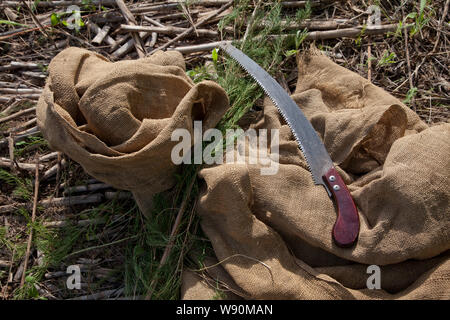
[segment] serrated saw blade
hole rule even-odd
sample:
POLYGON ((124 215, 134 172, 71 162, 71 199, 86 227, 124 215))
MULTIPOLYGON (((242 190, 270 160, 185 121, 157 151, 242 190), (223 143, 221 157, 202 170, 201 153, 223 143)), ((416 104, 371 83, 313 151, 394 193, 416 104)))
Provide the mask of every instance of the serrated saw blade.
POLYGON ((228 43, 220 44, 220 47, 242 66, 258 83, 273 102, 291 129, 294 136, 298 144, 304 155, 311 172, 315 185, 323 185, 330 195, 332 194, 324 182, 322 177, 333 167, 333 163, 326 149, 321 140, 312 126, 301 110, 279 83, 272 78, 268 73, 255 62, 238 49, 228 43))

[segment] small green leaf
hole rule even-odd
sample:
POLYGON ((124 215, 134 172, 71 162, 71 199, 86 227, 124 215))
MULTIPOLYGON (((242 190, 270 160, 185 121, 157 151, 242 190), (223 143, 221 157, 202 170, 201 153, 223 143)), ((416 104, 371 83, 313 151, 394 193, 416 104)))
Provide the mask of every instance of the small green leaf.
POLYGON ((421 15, 424 10, 427 3, 427 0, 421 0, 420 3, 419 13, 420 13, 421 15))
POLYGON ((307 30, 305 29, 303 30, 299 30, 297 31, 295 39, 295 43, 296 49, 299 49, 300 45, 306 38, 308 34, 307 30))
POLYGON ((13 21, 5 20, 0 20, 0 24, 5 24, 14 26, 18 26, 28 28, 30 27, 27 25, 18 23, 13 21))
POLYGON ((218 60, 218 53, 215 47, 212 52, 212 59, 214 63, 215 61, 215 64, 218 60))
POLYGON ((403 99, 403 103, 407 104, 411 102, 412 99, 414 98, 418 91, 418 89, 417 87, 413 87, 409 89, 404 100, 403 99))
POLYGON ((415 19, 417 16, 417 12, 413 12, 409 13, 406 17, 407 18, 415 19))
POLYGON ((193 70, 188 70, 186 73, 189 77, 194 78, 196 74, 197 73, 193 70))
POLYGON ((398 62, 396 60, 397 57, 395 53, 393 52, 389 53, 386 49, 383 53, 382 57, 380 59, 377 64, 377 66, 381 67, 391 64, 398 62))
POLYGON ((37 10, 38 5, 41 0, 35 0, 32 5, 31 7, 32 11, 32 12, 36 12, 37 10))
POLYGON ((58 25, 60 22, 60 16, 59 18, 58 14, 54 13, 52 13, 51 18, 51 25, 54 26, 58 25))
POLYGON ((288 57, 296 54, 297 52, 297 50, 289 50, 287 51, 286 51, 285 55, 288 57))

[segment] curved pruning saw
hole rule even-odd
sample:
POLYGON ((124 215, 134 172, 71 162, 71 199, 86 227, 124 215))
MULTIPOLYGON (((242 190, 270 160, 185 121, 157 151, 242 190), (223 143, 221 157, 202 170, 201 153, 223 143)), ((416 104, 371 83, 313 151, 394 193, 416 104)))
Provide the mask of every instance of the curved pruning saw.
POLYGON ((298 106, 281 86, 263 69, 255 62, 238 49, 233 46, 229 43, 224 43, 219 46, 242 66, 259 84, 274 103, 285 120, 291 129, 294 136, 307 161, 315 184, 324 186, 328 193, 328 195, 334 199, 337 209, 337 218, 332 231, 333 239, 338 246, 345 247, 351 246, 356 242, 359 232, 359 221, 358 212, 350 193, 343 180, 336 170, 330 157, 321 140, 312 126, 298 106))

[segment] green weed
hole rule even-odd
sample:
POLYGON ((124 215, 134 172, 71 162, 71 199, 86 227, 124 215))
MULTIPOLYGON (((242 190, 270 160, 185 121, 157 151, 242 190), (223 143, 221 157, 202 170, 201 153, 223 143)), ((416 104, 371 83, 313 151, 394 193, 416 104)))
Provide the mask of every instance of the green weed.
POLYGON ((17 26, 26 28, 30 28, 30 26, 23 24, 18 23, 13 21, 5 20, 1 20, 0 18, 0 24, 4 24, 12 26, 17 26))
POLYGON ((362 37, 363 37, 367 28, 367 26, 368 25, 364 24, 361 30, 361 31, 356 39, 354 40, 356 45, 359 46, 360 46, 362 41, 362 37))
POLYGON ((12 194, 13 198, 29 201, 32 196, 32 184, 31 179, 26 178, 24 179, 17 176, 3 169, 0 169, 0 181, 14 188, 11 194, 12 194))
POLYGON ((413 87, 409 89, 404 100, 403 99, 403 103, 408 104, 409 104, 416 95, 418 91, 418 89, 417 87, 413 87))
POLYGON ((392 64, 397 62, 396 58, 397 58, 396 54, 393 52, 389 53, 386 49, 385 52, 384 50, 382 56, 378 61, 377 66, 380 67, 386 66, 387 65, 392 64))
POLYGON ((23 140, 15 143, 15 148, 14 153, 16 157, 21 157, 28 152, 34 150, 38 150, 42 152, 48 145, 48 143, 43 137, 39 136, 30 136, 23 140))
POLYGON ((418 11, 409 13, 405 19, 409 18, 414 19, 414 25, 411 29, 410 31, 410 35, 413 36, 421 31, 424 26, 428 25, 429 22, 434 14, 434 10, 428 5, 430 1, 426 0, 420 0, 419 7, 418 11))

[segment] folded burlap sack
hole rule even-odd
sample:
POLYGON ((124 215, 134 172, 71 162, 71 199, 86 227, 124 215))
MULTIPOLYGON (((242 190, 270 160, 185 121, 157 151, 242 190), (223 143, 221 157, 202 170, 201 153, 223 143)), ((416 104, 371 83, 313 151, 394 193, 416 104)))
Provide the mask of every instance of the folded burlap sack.
MULTIPOLYGON (((213 283, 222 284, 245 299, 450 299, 450 214, 449 210, 450 190, 450 123, 429 127, 412 111, 392 96, 356 74, 337 65, 323 55, 312 51, 298 59, 299 72, 296 90, 292 97, 314 126, 346 182, 357 206, 361 224, 358 242, 354 247, 345 249, 336 246, 332 239, 332 230, 336 217, 335 207, 323 187, 314 185, 303 156, 289 129, 270 100, 266 99, 263 118, 253 128, 280 129, 279 172, 274 175, 261 175, 261 165, 245 163, 227 163, 203 169, 199 175, 204 181, 204 188, 199 197, 198 208, 202 228, 211 241, 217 259, 216 264, 211 264, 213 283), (366 281, 371 276, 366 267, 373 264, 381 267, 381 289, 369 289, 366 281)), ((186 271, 182 291, 183 298, 205 298, 205 282, 186 271)))
POLYGON ((193 138, 193 120, 203 120, 203 130, 214 127, 223 115, 229 105, 227 95, 221 87, 210 81, 204 81, 195 85, 185 73, 185 61, 179 52, 157 52, 148 58, 130 61, 110 62, 105 58, 95 53, 79 48, 68 48, 57 55, 50 63, 48 80, 37 105, 37 117, 38 125, 52 148, 63 152, 80 164, 90 175, 115 187, 132 191, 142 211, 147 212, 151 204, 152 194, 168 189, 175 183, 174 177, 177 167, 171 160, 171 150, 179 141, 171 141, 171 134, 176 129, 187 129, 193 138))

